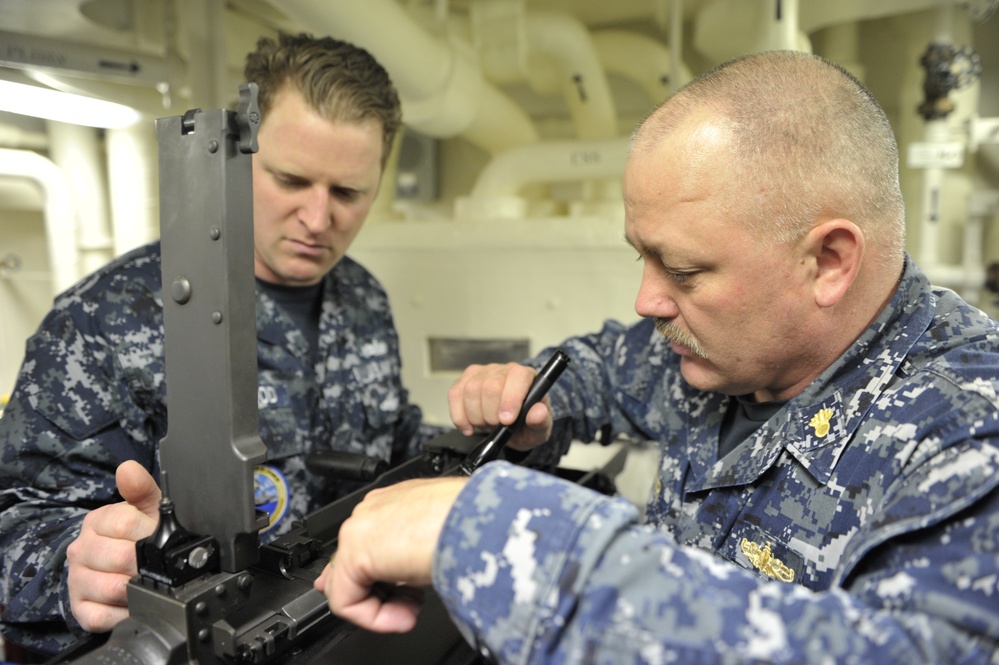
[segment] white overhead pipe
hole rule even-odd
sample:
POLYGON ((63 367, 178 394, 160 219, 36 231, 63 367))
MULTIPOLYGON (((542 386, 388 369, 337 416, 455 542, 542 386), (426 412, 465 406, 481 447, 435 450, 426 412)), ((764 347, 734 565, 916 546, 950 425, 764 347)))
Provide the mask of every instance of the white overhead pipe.
POLYGON ((600 141, 551 141, 511 149, 494 158, 481 173, 470 195, 456 200, 456 217, 477 219, 524 217, 528 203, 517 195, 524 186, 537 183, 572 182, 607 179, 619 180, 624 169, 628 148, 628 137, 600 141))
POLYGON ((407 125, 427 135, 443 138, 460 135, 491 153, 513 146, 537 141, 537 133, 526 114, 501 92, 484 80, 470 50, 453 39, 446 41, 431 35, 418 25, 396 0, 270 0, 280 10, 305 29, 327 33, 365 48, 387 69, 402 98, 404 120, 407 125))
POLYGON ((568 182, 621 176, 626 160, 629 141, 627 137, 600 141, 552 141, 511 149, 494 159, 481 173, 471 193, 473 197, 480 197, 514 194, 525 185, 536 182, 568 182))
POLYGON ((850 24, 837 24, 826 29, 824 41, 824 56, 843 67, 862 82, 867 82, 867 69, 860 59, 860 24, 852 23, 850 24))
POLYGON ((478 36, 488 71, 503 82, 522 78, 539 94, 558 95, 567 102, 577 140, 551 141, 510 149, 496 156, 481 173, 469 197, 460 197, 455 203, 455 217, 476 219, 524 217, 529 203, 519 195, 527 185, 582 181, 587 198, 599 200, 606 191, 618 192, 627 149, 627 140, 618 137, 617 117, 604 65, 606 60, 616 70, 641 79, 640 84, 647 86, 653 101, 663 97, 663 79, 669 67, 668 51, 652 39, 623 33, 606 35, 604 53, 599 53, 597 43, 583 24, 566 12, 524 11, 524 3, 514 1, 473 4, 473 24, 483 32, 478 36), (487 31, 487 23, 505 31, 498 37, 487 31), (652 59, 652 65, 636 73, 636 64, 652 59))
POLYGON ((771 48, 785 50, 799 50, 801 43, 799 37, 799 11, 798 0, 773 0, 771 20, 769 24, 770 30, 769 44, 771 48))
POLYGON ((190 103, 193 108, 225 108, 236 91, 228 89, 226 70, 226 38, 225 3, 221 0, 200 0, 185 3, 183 10, 175 13, 184 38, 178 42, 186 46, 185 59, 187 65, 183 71, 190 90, 190 103))
POLYGON ((12 125, 0 123, 0 147, 19 149, 30 149, 43 150, 48 147, 48 135, 44 132, 28 131, 12 125))
MULTIPOLYGON (((940 226, 942 222, 942 193, 944 177, 944 168, 936 163, 930 163, 923 167, 921 190, 921 202, 919 222, 919 248, 916 260, 924 267, 934 266, 940 263, 940 226)), ((949 147, 951 137, 946 118, 926 120, 923 141, 918 147, 931 154, 930 160, 936 160, 935 154, 940 154, 949 147)), ((914 153, 910 145, 910 160, 914 153)), ((956 151, 948 151, 952 154, 956 151)))
POLYGON ((985 230, 989 223, 996 220, 996 216, 999 211, 999 190, 980 190, 971 192, 969 197, 968 214, 964 236, 962 268, 964 273, 958 283, 962 297, 972 303, 980 303, 987 279, 986 259, 983 244, 985 230))
POLYGON ((603 30, 593 34, 592 39, 601 63, 608 74, 612 73, 635 83, 643 89, 653 103, 661 102, 671 91, 691 80, 691 72, 684 63, 674 63, 671 50, 654 38, 630 31, 618 30, 603 30))
POLYGON ((154 126, 149 123, 141 123, 128 128, 108 130, 106 137, 111 218, 114 243, 113 254, 117 256, 159 237, 158 152, 154 126))
POLYGON ((525 0, 472 0, 470 7, 470 28, 482 68, 487 78, 500 84, 526 82, 539 95, 559 97, 565 101, 572 119, 575 137, 584 140, 600 140, 617 136, 616 114, 604 67, 593 38, 584 24, 566 11, 527 11, 525 0))
MULTIPOLYGON (((468 7, 467 31, 475 48, 477 59, 487 79, 499 85, 515 83, 524 81, 528 72, 525 20, 526 13, 525 0, 471 0, 468 7)), ((451 24, 465 24, 461 18, 452 19, 451 24)))
MULTIPOLYGON (((909 145, 909 166, 922 169, 919 241, 916 260, 934 284, 955 289, 969 302, 976 303, 980 298, 986 278, 982 246, 986 222, 999 208, 999 201, 995 192, 973 191, 974 185, 964 168, 966 151, 974 153, 977 147, 974 125, 981 83, 977 77, 961 83, 946 92, 944 103, 927 97, 919 108, 924 117, 923 141, 909 145), (968 204, 963 222, 960 262, 948 261, 942 250, 942 232, 945 219, 954 217, 958 199, 968 204), (969 132, 965 141, 965 127, 969 132)), ((931 46, 945 47, 954 43, 955 8, 948 2, 938 8, 934 16, 931 46)), ((953 65, 953 70, 958 72, 958 63, 953 65)))
POLYGON ((944 2, 951 2, 955 0, 876 0, 837 0, 833 2, 806 2, 800 5, 800 27, 807 35, 827 27, 913 13, 937 7, 944 2))
POLYGON ((577 137, 582 140, 601 140, 617 136, 616 113, 608 82, 589 32, 579 20, 565 12, 529 11, 525 17, 525 29, 528 46, 528 65, 527 80, 539 93, 560 93, 567 103, 576 128, 577 137), (544 67, 546 62, 554 63, 554 67, 544 67))
MULTIPOLYGON (((944 169, 936 155, 951 143, 951 134, 946 113, 938 117, 926 118, 924 128, 923 144, 916 146, 910 146, 910 162, 914 157, 914 148, 921 148, 930 153, 930 160, 924 164, 921 195, 921 212, 919 222, 919 250, 916 259, 925 269, 940 264, 940 227, 942 223, 942 196, 944 177, 944 169)), ((948 3, 937 10, 931 45, 947 46, 953 44, 953 11, 948 3)))
POLYGON ((604 69, 589 31, 580 21, 565 11, 526 11, 524 0, 474 0, 470 6, 471 29, 485 75, 491 80, 504 84, 525 81, 539 94, 557 96, 565 100, 572 118, 576 137, 585 140, 599 140, 615 137, 617 133, 615 109, 604 69))
POLYGON ((807 35, 801 31, 798 21, 798 6, 796 0, 717 0, 706 5, 695 17, 692 42, 695 48, 716 64, 734 57, 756 52, 775 49, 791 49, 811 52, 811 46, 807 35))
POLYGON ((70 191, 62 171, 54 162, 36 152, 28 150, 15 150, 0 148, 0 175, 28 179, 37 185, 42 193, 44 204, 43 209, 49 260, 52 280, 53 294, 61 292, 76 282, 81 275, 79 268, 79 255, 75 241, 77 229, 70 199, 70 191))
MULTIPOLYGON (((470 195, 455 200, 455 216, 460 219, 518 218, 528 214, 528 201, 520 196, 525 186, 561 182, 582 182, 586 199, 601 199, 605 190, 619 191, 619 179, 623 168, 627 142, 618 138, 617 118, 602 58, 591 35, 582 23, 565 12, 526 11, 524 0, 476 0, 471 6, 471 30, 487 77, 501 83, 525 81, 539 94, 557 96, 565 100, 573 121, 573 140, 546 142, 512 148, 500 153, 483 169, 470 195)), ((615 68, 631 73, 636 62, 644 62, 649 57, 652 43, 660 50, 666 50, 651 38, 630 38, 623 33, 617 36, 608 34, 606 60, 612 60, 615 68), (630 46, 625 53, 614 53, 614 44, 630 46), (635 60, 627 64, 629 53, 635 60)), ((652 72, 638 75, 643 85, 651 85, 651 99, 661 99, 664 71, 661 58, 653 58, 652 72)))
POLYGON ((70 190, 79 230, 78 245, 83 275, 100 268, 111 259, 112 243, 103 162, 96 129, 53 121, 48 121, 47 125, 50 141, 50 154, 52 159, 61 169, 70 190))
POLYGON ((681 85, 680 81, 683 76, 682 66, 683 38, 683 0, 671 0, 669 12, 670 20, 669 29, 670 67, 670 94, 676 92, 681 85))

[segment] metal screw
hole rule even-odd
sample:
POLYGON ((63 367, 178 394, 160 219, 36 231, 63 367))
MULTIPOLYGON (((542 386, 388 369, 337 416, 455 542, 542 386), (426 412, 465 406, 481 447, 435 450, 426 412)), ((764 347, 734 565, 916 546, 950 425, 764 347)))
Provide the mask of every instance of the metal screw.
POLYGON ((185 278, 182 277, 175 279, 171 286, 171 293, 173 300, 179 304, 184 304, 189 301, 192 293, 192 288, 190 282, 185 278))
POLYGON ((194 569, 199 569, 205 566, 209 558, 209 553, 207 549, 203 547, 196 547, 189 553, 188 562, 194 569))

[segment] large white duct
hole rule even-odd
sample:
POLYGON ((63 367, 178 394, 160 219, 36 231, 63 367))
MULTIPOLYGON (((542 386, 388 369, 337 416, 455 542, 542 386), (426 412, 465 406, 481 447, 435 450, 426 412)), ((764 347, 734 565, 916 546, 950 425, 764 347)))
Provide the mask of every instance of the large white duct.
MULTIPOLYGON (((919 225, 919 249, 917 253, 917 260, 922 266, 935 268, 941 261, 939 232, 942 221, 942 215, 940 211, 945 168, 934 162, 923 169, 923 176, 919 225)), ((953 121, 954 114, 950 120, 945 115, 938 118, 926 119, 924 127, 924 145, 933 146, 939 149, 946 148, 951 142, 952 138, 949 123, 953 121)), ((934 33, 929 41, 932 45, 949 46, 955 42, 952 34, 954 14, 950 5, 937 9, 934 25, 934 33)))
POLYGON ((765 50, 784 49, 811 51, 809 39, 799 28, 798 0, 715 0, 697 13, 693 26, 692 42, 695 48, 716 64, 738 56, 765 50))
MULTIPOLYGON (((195 108, 225 108, 233 93, 226 84, 226 39, 225 4, 222 0, 199 0, 195 2, 186 2, 182 11, 176 13, 178 25, 167 25, 169 50, 174 48, 174 39, 186 46, 185 58, 187 65, 183 70, 182 77, 189 89, 191 106, 195 108), (175 27, 180 29, 178 34, 169 34, 175 27)), ((179 79, 181 72, 175 72, 175 77, 179 79)), ((167 62, 174 62, 171 56, 167 62)))
POLYGON ((648 36, 629 31, 619 30, 603 30, 593 34, 592 39, 601 63, 608 74, 615 74, 640 86, 646 92, 653 104, 661 102, 671 91, 691 80, 691 72, 683 62, 674 63, 670 50, 660 42, 648 36), (676 75, 680 80, 670 80, 676 75))
POLYGON ((626 137, 600 141, 551 141, 511 149, 494 158, 481 173, 469 197, 459 198, 456 204, 456 216, 460 218, 479 219, 502 218, 523 218, 527 213, 527 202, 517 195, 521 188, 529 184, 613 179, 618 182, 624 169, 629 142, 626 137))
POLYGON ((50 138, 50 152, 52 160, 61 168, 70 191, 79 229, 78 244, 82 274, 87 274, 101 267, 111 259, 111 248, 110 225, 105 185, 106 181, 97 133, 93 128, 57 122, 49 121, 47 125, 50 138))
POLYGON ((601 141, 551 141, 509 150, 496 158, 483 170, 471 193, 473 197, 499 196, 516 194, 521 187, 530 183, 587 180, 621 176, 624 169, 629 140, 625 137, 601 141))
POLYGON ((858 24, 854 23, 836 25, 827 29, 824 36, 824 56, 842 66, 862 82, 867 82, 867 69, 860 59, 860 29, 858 24))
POLYGON ((58 293, 75 283, 80 276, 76 234, 77 230, 68 186, 61 169, 49 159, 33 151, 4 149, 0 147, 0 175, 27 179, 37 185, 42 192, 44 203, 44 216, 49 260, 51 268, 53 292, 58 293))
POLYGON ((566 100, 579 140, 600 140, 614 138, 617 134, 615 108, 607 79, 589 32, 579 20, 564 12, 529 11, 525 17, 528 63, 527 80, 536 91, 543 93, 558 93, 566 100))
POLYGON ((154 127, 145 123, 128 128, 109 130, 106 138, 108 161, 109 197, 114 243, 114 255, 120 255, 159 236, 158 168, 157 164, 158 152, 154 127))
POLYGON ((536 92, 544 96, 557 96, 565 101, 575 130, 575 137, 584 140, 599 140, 613 138, 617 133, 615 108, 603 65, 589 31, 583 23, 566 11, 527 11, 524 0, 473 0, 470 6, 470 26, 480 63, 485 76, 498 84, 525 82, 536 92))
POLYGON ((780 0, 774 4, 774 11, 771 15, 771 20, 767 22, 768 32, 768 46, 775 49, 794 50, 810 50, 808 47, 809 41, 806 35, 800 31, 799 6, 799 0, 780 0))
POLYGON ((693 25, 693 43, 696 49, 707 56, 715 64, 730 58, 766 49, 785 48, 810 51, 808 35, 820 29, 872 19, 912 13, 947 4, 957 4, 952 0, 838 0, 834 2, 821 2, 793 0, 713 0, 697 13, 693 25))
POLYGON ((601 52, 596 41, 582 23, 565 12, 523 11, 523 3, 510 2, 487 6, 497 20, 490 21, 480 18, 472 23, 480 28, 478 43, 486 43, 487 72, 507 83, 520 77, 541 95, 556 95, 565 100, 573 123, 575 140, 545 142, 512 148, 498 155, 484 168, 470 194, 456 200, 455 215, 463 219, 518 218, 528 214, 528 201, 519 195, 527 185, 583 181, 597 200, 588 203, 601 205, 604 190, 618 191, 627 151, 627 140, 618 137, 617 116, 606 74, 605 64, 639 82, 655 101, 663 96, 663 84, 670 67, 669 51, 653 39, 621 32, 608 33, 603 40, 606 52, 601 52), (497 36, 483 31, 487 22, 502 33, 497 36))
POLYGON ((469 49, 461 46, 455 38, 446 41, 431 35, 414 21, 396 0, 283 0, 279 2, 272 0, 274 5, 300 25, 316 32, 325 32, 368 49, 389 72, 401 96, 406 125, 433 137, 463 136, 471 142, 493 153, 508 147, 537 141, 537 134, 527 115, 500 91, 485 81, 469 49))
POLYGON ((33 131, 27 131, 17 127, 0 123, 0 147, 13 148, 33 149, 42 150, 48 147, 48 137, 45 132, 33 131))
MULTIPOLYGON (((805 2, 800 5, 800 29, 809 34, 822 28, 867 20, 916 12, 954 2, 954 0, 878 0, 874 3, 870 0, 837 0, 833 2, 805 2)), ((776 0, 764 0, 769 3, 776 0)))
MULTIPOLYGON (((953 104, 953 110, 938 117, 924 117, 922 141, 908 144, 908 166, 921 169, 921 188, 918 212, 918 246, 914 256, 934 284, 958 290, 964 298, 974 303, 978 302, 985 279, 984 258, 982 246, 987 206, 981 206, 981 192, 976 195, 971 177, 965 165, 967 129, 972 125, 979 104, 980 80, 976 79, 949 91, 947 96, 953 104), (955 219, 961 220, 961 245, 948 252, 945 248, 954 225, 946 223, 955 219)), ((936 48, 955 44, 956 19, 968 20, 950 4, 943 4, 933 13, 932 32, 927 41, 936 48)), ((930 104, 931 100, 925 98, 923 104, 930 104)))

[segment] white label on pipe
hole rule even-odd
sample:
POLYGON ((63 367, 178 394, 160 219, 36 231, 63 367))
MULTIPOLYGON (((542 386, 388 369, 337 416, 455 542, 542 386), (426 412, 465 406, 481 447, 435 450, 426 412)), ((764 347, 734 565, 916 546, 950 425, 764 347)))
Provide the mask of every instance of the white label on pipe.
POLYGON ((957 168, 963 166, 964 146, 959 142, 939 142, 931 143, 924 142, 910 144, 908 152, 908 166, 912 168, 957 168))

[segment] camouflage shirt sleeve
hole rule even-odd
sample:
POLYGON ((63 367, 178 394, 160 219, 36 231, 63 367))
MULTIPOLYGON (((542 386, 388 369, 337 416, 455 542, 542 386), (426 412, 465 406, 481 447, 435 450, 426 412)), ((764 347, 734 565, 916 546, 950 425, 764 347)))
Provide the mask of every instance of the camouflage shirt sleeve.
POLYGON ((467 637, 502 662, 685 663, 995 663, 999 657, 999 349, 999 325, 949 291, 931 288, 919 269, 909 262, 893 300, 847 352, 734 450, 719 459, 718 430, 730 397, 694 390, 682 380, 675 357, 650 343, 648 323, 570 342, 583 352, 568 382, 556 384, 553 408, 569 434, 591 436, 602 427, 649 437, 660 445, 659 470, 642 518, 624 501, 609 499, 542 474, 507 465, 488 466, 475 474, 453 509, 438 545, 434 584, 467 637))
POLYGON ((706 664, 711 663, 927 663, 994 663, 999 613, 995 606, 997 493, 962 520, 874 556, 863 572, 844 585, 818 591, 759 576, 697 548, 679 546, 668 533, 640 524, 638 511, 628 501, 606 497, 546 474, 497 461, 475 473, 445 524, 434 565, 434 584, 464 636, 484 654, 500 663, 706 664), (962 598, 974 583, 984 586, 979 598, 962 598), (956 613, 966 615, 966 622, 951 621, 956 613))
POLYGON ((0 420, 0 565, 2 577, 3 634, 8 639, 47 654, 66 647, 84 634, 70 613, 65 582, 65 550, 79 532, 81 520, 88 510, 120 499, 115 487, 114 470, 125 459, 136 459, 152 470, 155 464, 155 444, 164 432, 163 412, 154 396, 163 380, 162 363, 152 359, 162 353, 161 319, 157 316, 159 292, 147 288, 148 283, 158 283, 159 262, 140 249, 128 255, 59 296, 37 332, 27 342, 26 353, 12 398, 0 420), (132 348, 132 354, 118 353, 118 346, 132 348))

